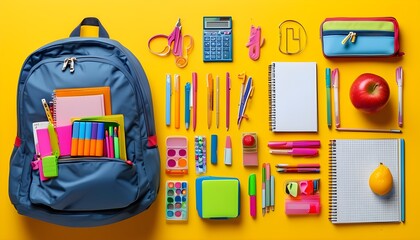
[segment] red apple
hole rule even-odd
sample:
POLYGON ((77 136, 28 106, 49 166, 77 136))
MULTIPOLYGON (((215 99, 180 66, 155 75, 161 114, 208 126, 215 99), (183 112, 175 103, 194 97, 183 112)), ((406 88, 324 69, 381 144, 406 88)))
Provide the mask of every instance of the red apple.
POLYGON ((387 103, 389 99, 390 94, 390 90, 387 81, 381 77, 377 75, 370 73, 365 73, 357 77, 353 83, 350 89, 350 98, 353 105, 358 109, 364 112, 371 113, 377 112, 383 108, 387 103))

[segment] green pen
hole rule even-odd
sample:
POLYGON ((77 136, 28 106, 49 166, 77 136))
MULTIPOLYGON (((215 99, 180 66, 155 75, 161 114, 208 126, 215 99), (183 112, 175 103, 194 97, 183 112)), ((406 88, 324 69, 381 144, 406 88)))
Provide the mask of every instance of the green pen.
POLYGON ((120 158, 119 143, 119 139, 118 137, 119 135, 117 130, 119 129, 116 127, 114 127, 114 138, 113 136, 114 140, 113 142, 114 144, 114 157, 116 158, 120 158))
POLYGON ((326 68, 326 85, 327 103, 327 123, 329 128, 331 128, 332 124, 331 106, 331 86, 331 72, 330 68, 326 68))

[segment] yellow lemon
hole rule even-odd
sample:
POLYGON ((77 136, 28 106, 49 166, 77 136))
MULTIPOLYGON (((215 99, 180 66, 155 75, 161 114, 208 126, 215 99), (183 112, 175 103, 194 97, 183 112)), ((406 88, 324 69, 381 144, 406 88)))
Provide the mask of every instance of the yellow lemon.
POLYGON ((385 195, 389 192, 390 192, 393 186, 393 178, 391 173, 388 167, 387 168, 384 164, 380 163, 380 164, 371 174, 369 180, 369 185, 372 191, 376 194, 381 196, 385 195))

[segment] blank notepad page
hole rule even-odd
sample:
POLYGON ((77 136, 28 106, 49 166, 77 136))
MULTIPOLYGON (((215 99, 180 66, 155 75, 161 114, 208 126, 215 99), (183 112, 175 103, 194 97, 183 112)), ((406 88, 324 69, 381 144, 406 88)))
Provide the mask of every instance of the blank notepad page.
POLYGON ((269 92, 270 90, 270 127, 273 132, 317 132, 318 128, 317 99, 317 74, 315 62, 273 62, 270 67, 269 92))
POLYGON ((73 96, 59 97, 55 97, 54 102, 54 115, 55 119, 56 127, 65 126, 71 125, 71 119, 74 118, 90 117, 95 116, 105 116, 104 99, 102 94, 100 95, 73 96))

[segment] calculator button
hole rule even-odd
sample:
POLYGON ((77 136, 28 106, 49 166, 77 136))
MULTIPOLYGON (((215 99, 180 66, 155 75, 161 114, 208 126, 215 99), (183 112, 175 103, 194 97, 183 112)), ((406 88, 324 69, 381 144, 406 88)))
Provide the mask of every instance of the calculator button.
POLYGON ((210 47, 210 42, 204 42, 204 47, 210 47))

